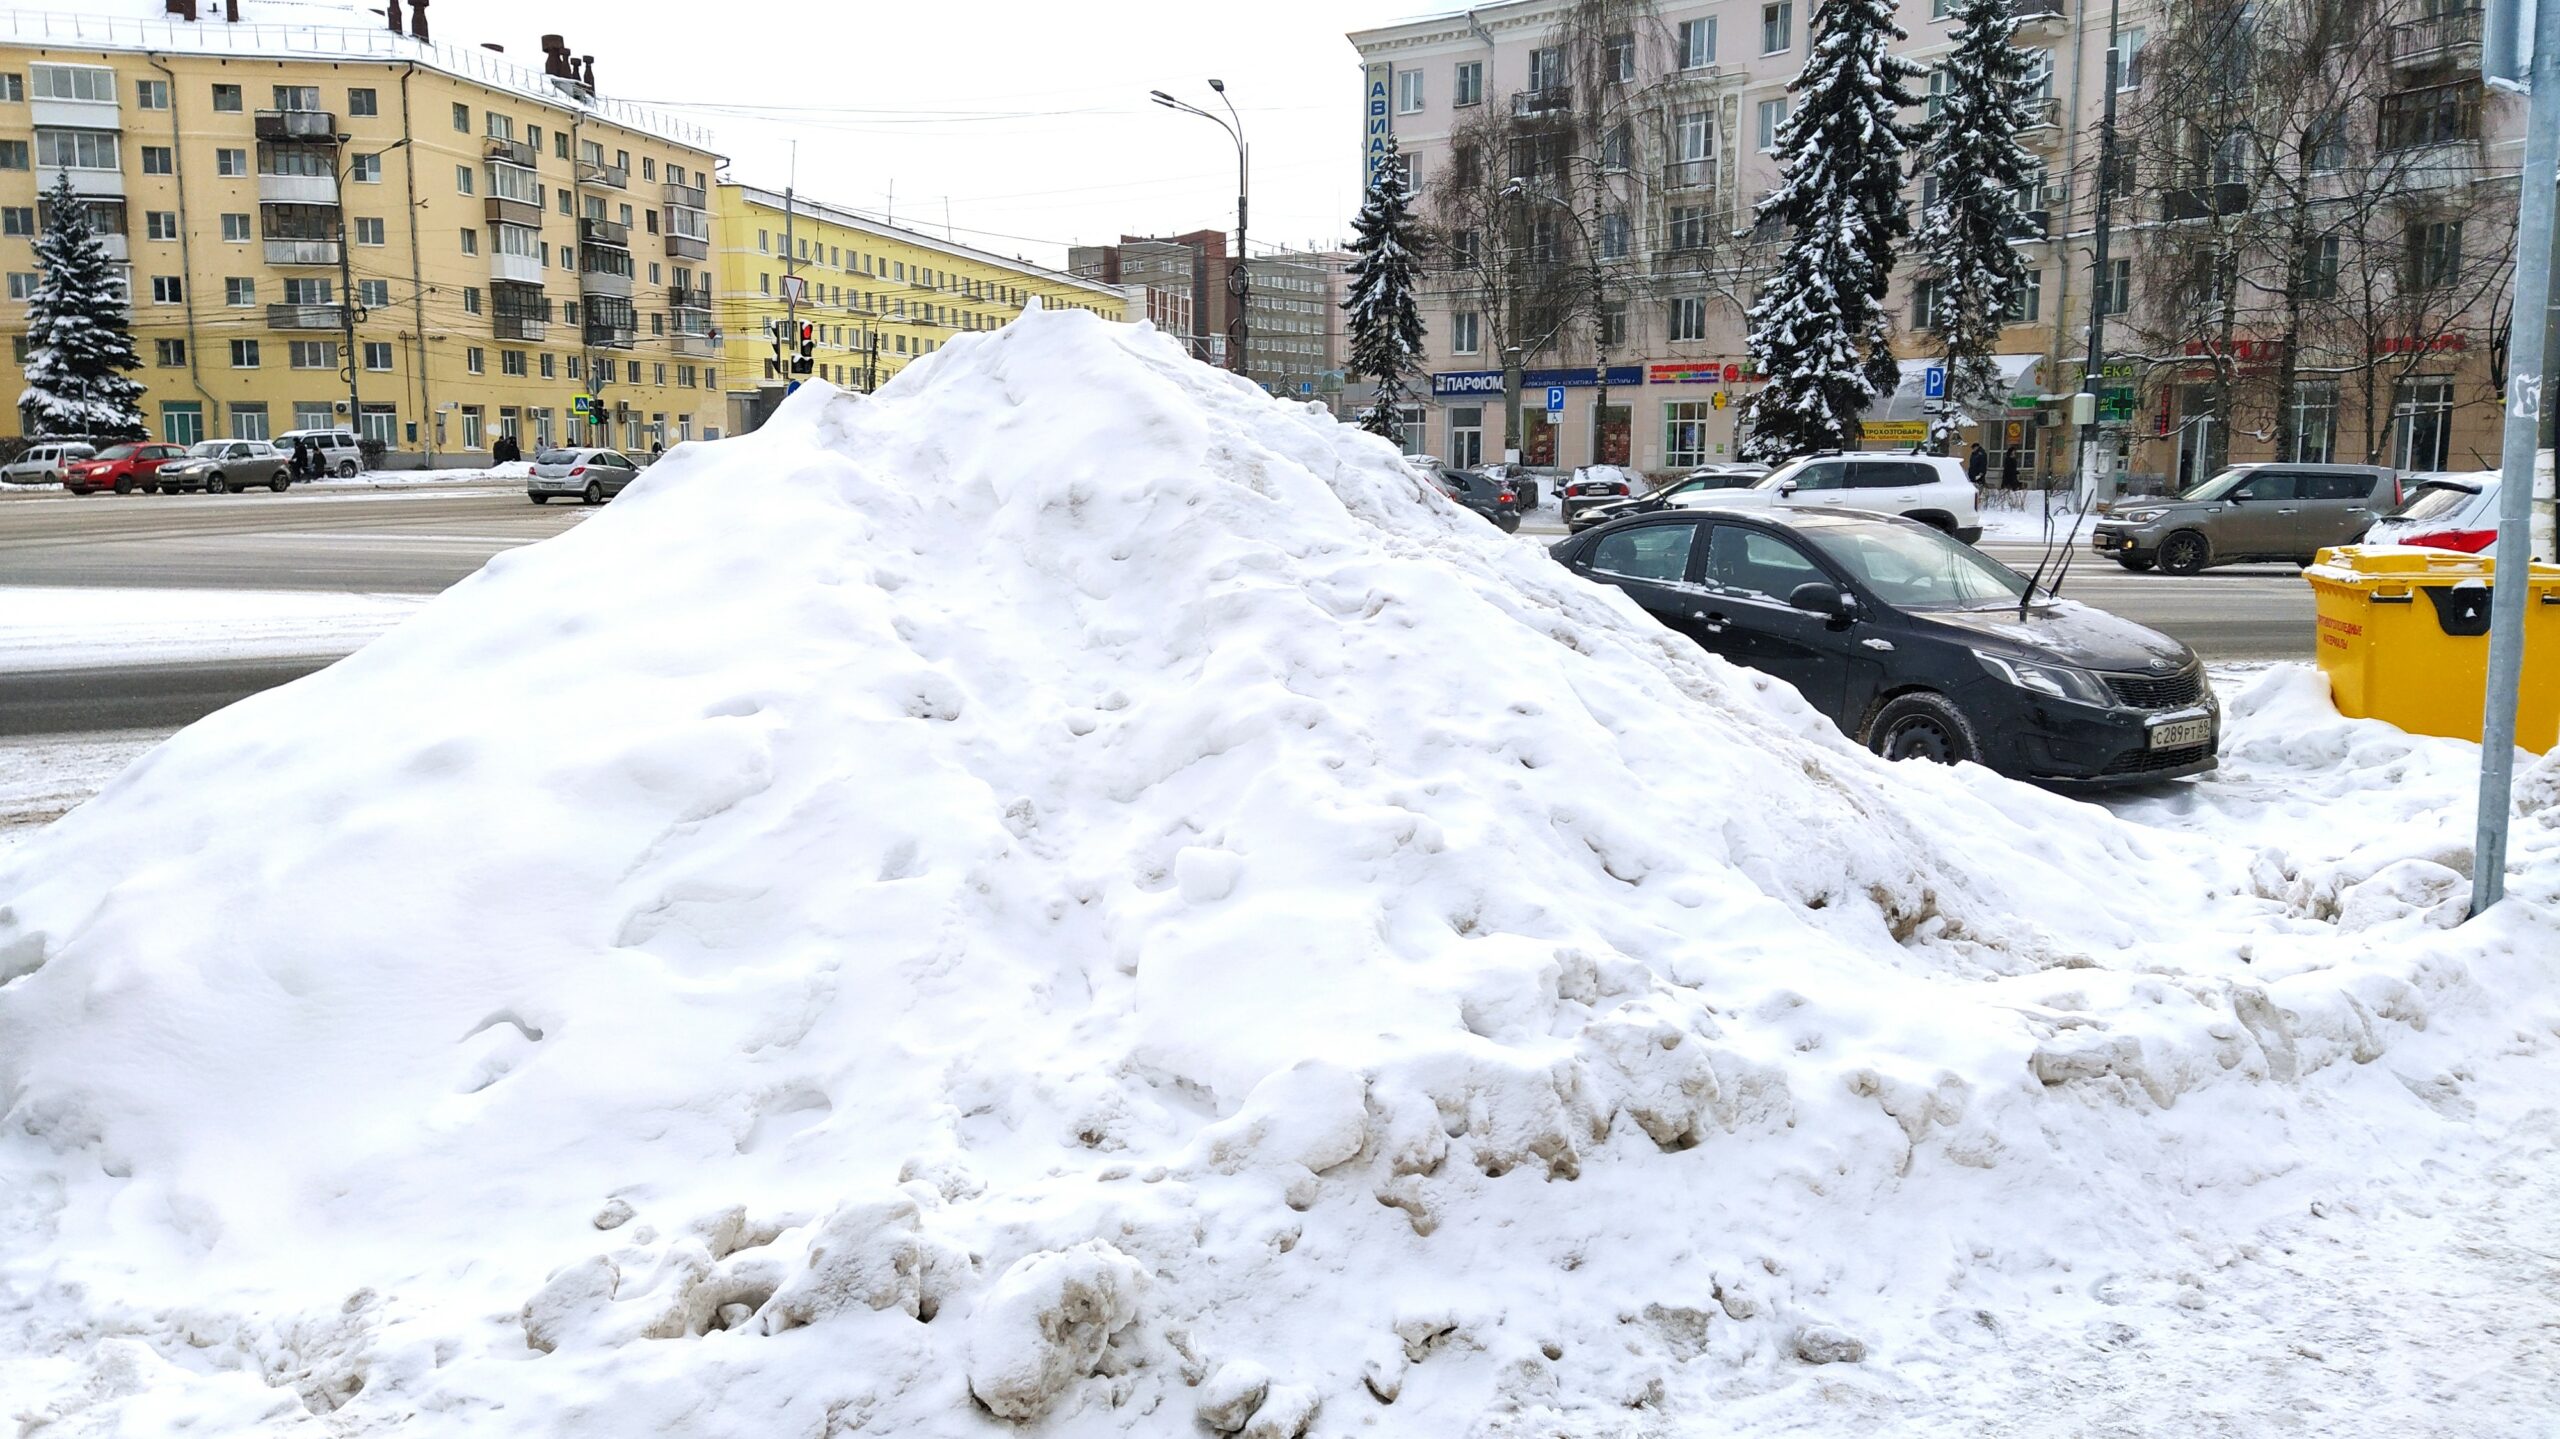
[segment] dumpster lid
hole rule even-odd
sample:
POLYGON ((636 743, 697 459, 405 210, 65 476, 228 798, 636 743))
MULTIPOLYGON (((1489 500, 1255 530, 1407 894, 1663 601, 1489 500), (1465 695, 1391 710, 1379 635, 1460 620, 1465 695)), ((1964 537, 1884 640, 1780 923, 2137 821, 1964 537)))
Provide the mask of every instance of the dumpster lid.
MULTIPOLYGON (((2327 548, 2318 552, 2314 563, 2303 571, 2305 578, 2315 583, 2325 582, 2344 586, 2485 583, 2494 578, 2495 564, 2492 556, 2420 547, 2376 545, 2327 548)), ((2560 582, 2560 565, 2534 564, 2529 577, 2535 584, 2560 582)))

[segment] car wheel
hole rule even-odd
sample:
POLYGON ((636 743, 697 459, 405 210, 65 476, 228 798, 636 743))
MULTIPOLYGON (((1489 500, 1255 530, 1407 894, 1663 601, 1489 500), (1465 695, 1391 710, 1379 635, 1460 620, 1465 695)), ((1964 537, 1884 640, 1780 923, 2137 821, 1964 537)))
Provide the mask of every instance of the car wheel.
POLYGON ((602 504, 604 500, 604 493, 600 481, 591 480, 583 494, 583 502, 587 505, 592 506, 602 504))
POLYGON ((114 491, 119 495, 129 495, 135 492, 136 482, 131 476, 124 476, 117 479, 114 483, 114 491))
POLYGON ((157 482, 146 482, 141 486, 143 494, 156 495, 160 493, 161 487, 157 482))
POLYGON ((2148 572, 2154 568, 2156 560, 2147 558, 2119 557, 2118 562, 2126 570, 2136 572, 2148 572))
POLYGON ((2166 537, 2159 546, 2157 560, 2160 569, 2169 574, 2185 576, 2196 574, 2205 568, 2210 557, 2209 547, 2203 536, 2192 531, 2181 531, 2166 537))
POLYGON ((205 489, 208 494, 220 495, 228 492, 230 488, 226 477, 219 475, 208 476, 205 482, 205 489))
POLYGON ((533 504, 540 505, 547 504, 551 496, 540 493, 531 493, 527 496, 533 504))
POLYGON ((270 478, 269 487, 273 492, 282 493, 289 489, 290 479, 287 473, 280 471, 270 478))
POLYGON ((1956 708, 1942 696, 1928 691, 1915 691, 1893 697, 1878 708, 1867 727, 1866 740, 1872 751, 1889 760, 1924 760, 1948 764, 1978 760, 1980 751, 1972 726, 1956 708))
POLYGON ((337 477, 343 479, 352 479, 359 473, 359 467, 355 461, 349 460, 341 462, 335 471, 337 477))

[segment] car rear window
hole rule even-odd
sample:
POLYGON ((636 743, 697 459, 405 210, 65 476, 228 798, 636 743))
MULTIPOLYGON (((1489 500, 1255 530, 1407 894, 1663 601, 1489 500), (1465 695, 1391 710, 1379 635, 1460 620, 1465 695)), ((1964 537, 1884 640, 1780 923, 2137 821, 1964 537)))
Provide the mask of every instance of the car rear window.
POLYGON ((2429 482, 2420 485, 2413 497, 2393 513, 2395 518, 2413 520, 2432 520, 2450 517, 2461 512, 2478 493, 2475 489, 2443 482, 2429 482))
POLYGON ((579 457, 578 452, 566 450, 553 449, 539 452, 536 457, 536 463, 546 465, 565 465, 577 463, 579 457))

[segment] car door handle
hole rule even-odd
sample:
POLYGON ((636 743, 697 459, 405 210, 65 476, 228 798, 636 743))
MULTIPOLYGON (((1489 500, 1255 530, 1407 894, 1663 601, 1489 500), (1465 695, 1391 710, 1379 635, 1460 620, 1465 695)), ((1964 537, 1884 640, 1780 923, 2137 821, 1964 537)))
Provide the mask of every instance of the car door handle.
POLYGON ((1726 617, 1720 613, 1712 614, 1702 611, 1693 611, 1692 619, 1701 622, 1710 633, 1722 633, 1727 624, 1726 617))
POLYGON ((2294 508, 2279 508, 2276 512, 2280 515, 2292 515, 2298 513, 2298 510, 2294 508))

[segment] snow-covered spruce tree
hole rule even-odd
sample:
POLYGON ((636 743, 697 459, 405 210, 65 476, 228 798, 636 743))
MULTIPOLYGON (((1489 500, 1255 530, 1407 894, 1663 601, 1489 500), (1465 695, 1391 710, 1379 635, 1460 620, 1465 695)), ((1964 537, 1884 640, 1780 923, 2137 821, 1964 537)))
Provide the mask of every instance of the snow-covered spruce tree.
POLYGON ((1806 65, 1790 86, 1795 107, 1778 138, 1782 177, 1757 212, 1784 223, 1787 244, 1774 273, 1750 311, 1749 355, 1767 381, 1753 404, 1744 457, 1774 463, 1811 451, 1853 446, 1862 409, 1899 377, 1886 335, 1885 303, 1897 246, 1911 229, 1902 194, 1904 161, 1920 132, 1899 120, 1899 110, 1917 102, 1906 83, 1922 68, 1893 54, 1890 46, 1908 37, 1894 22, 1891 0, 1823 0, 1813 14, 1806 65))
POLYGON ((127 304, 115 291, 110 260, 96 236, 87 202, 72 189, 66 171, 47 196, 50 215, 34 246, 39 279, 29 307, 26 383, 18 402, 32 435, 140 439, 146 434, 139 401, 146 387, 125 374, 141 365, 131 337, 127 304))
POLYGON ((2010 0, 1955 0, 1953 50, 1943 65, 1949 81, 1915 168, 1936 178, 1936 199, 1922 211, 1916 247, 1923 277, 1937 285, 1935 328, 1947 361, 1949 404, 1981 416, 2001 400, 1995 354, 2003 325, 2023 288, 2025 265, 2014 243, 2024 226, 2015 194, 2035 175, 2035 165, 2015 137, 2027 126, 2034 82, 2029 55, 2011 44, 2016 22, 2010 0))
POLYGON ((1408 381, 1419 367, 1425 335, 1416 300, 1423 240, 1411 208, 1405 165, 1390 139, 1387 157, 1370 186, 1354 223, 1353 262, 1346 270, 1354 281, 1344 308, 1349 312, 1350 352, 1346 368, 1352 377, 1368 376, 1375 384, 1375 401, 1360 423, 1367 430, 1401 444, 1399 416, 1409 396, 1408 381))

